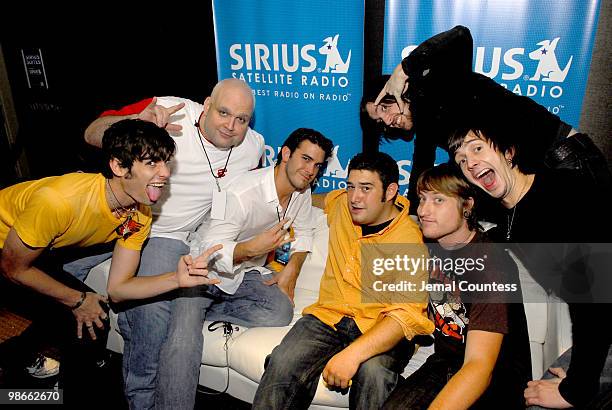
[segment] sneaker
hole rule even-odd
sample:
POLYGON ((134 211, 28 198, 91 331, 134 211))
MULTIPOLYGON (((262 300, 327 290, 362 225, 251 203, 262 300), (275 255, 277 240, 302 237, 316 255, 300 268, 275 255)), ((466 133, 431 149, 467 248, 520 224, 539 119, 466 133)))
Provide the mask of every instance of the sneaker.
POLYGON ((57 375, 59 372, 59 368, 60 364, 59 361, 41 354, 38 354, 34 362, 30 366, 26 367, 27 372, 33 377, 38 378, 45 378, 57 375))

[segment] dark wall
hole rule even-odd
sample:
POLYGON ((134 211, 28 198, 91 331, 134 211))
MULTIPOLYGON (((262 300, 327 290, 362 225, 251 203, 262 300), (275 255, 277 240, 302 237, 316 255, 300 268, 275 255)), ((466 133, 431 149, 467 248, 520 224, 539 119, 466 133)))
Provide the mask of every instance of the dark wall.
POLYGON ((612 0, 601 0, 600 12, 588 81, 580 119, 580 130, 591 135, 595 143, 602 149, 608 160, 608 166, 612 171, 612 72, 611 68, 612 64, 612 26, 610 22, 612 18, 612 0))
MULTIPOLYGON (((154 95, 173 95, 203 101, 216 81, 216 61, 211 3, 205 0, 187 10, 170 9, 154 21, 148 18, 122 17, 119 9, 106 16, 96 16, 97 21, 107 20, 106 24, 90 23, 88 16, 32 22, 24 17, 9 29, 1 31, 0 38, 18 116, 20 131, 14 153, 26 152, 32 178, 81 169, 91 171, 96 165, 95 151, 84 143, 82 137, 85 127, 105 109, 113 108, 154 95), (49 89, 34 90, 27 87, 21 54, 21 48, 41 48, 48 77, 49 89)), ((612 166, 612 119, 610 115, 612 87, 611 55, 612 27, 608 23, 612 14, 612 0, 602 0, 594 51, 581 120, 580 129, 590 134, 606 154, 612 166)), ((364 77, 371 78, 381 73, 385 0, 365 0, 365 54, 364 77)), ((377 149, 376 138, 365 138, 364 149, 377 149)), ((5 138, 0 135, 0 150, 5 151, 5 138)))
POLYGON ((95 171, 101 165, 96 151, 83 142, 83 131, 104 109, 115 108, 147 97, 170 95, 185 97, 202 102, 217 81, 213 23, 210 1, 202 4, 189 15, 180 17, 181 24, 172 24, 172 19, 137 27, 132 22, 113 19, 103 25, 82 25, 62 34, 49 27, 42 30, 39 25, 36 30, 18 28, 0 38, 20 127, 15 155, 24 150, 32 178, 63 173, 78 170, 95 171), (49 88, 28 88, 21 51, 41 48, 49 88))

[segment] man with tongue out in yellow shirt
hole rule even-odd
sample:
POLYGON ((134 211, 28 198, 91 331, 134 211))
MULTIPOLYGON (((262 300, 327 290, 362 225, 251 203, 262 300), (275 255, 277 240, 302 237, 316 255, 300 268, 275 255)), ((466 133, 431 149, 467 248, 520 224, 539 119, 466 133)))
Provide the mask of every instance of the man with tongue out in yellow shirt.
POLYGON ((175 153, 175 143, 165 130, 143 120, 123 120, 110 127, 103 138, 103 150, 109 161, 109 167, 101 174, 74 173, 17 184, 0 191, 0 273, 11 281, 31 288, 71 308, 78 324, 77 335, 81 339, 83 323, 95 340, 94 324, 101 329, 106 315, 99 303, 107 298, 92 292, 81 292, 64 285, 36 267, 38 257, 47 252, 66 247, 86 247, 116 240, 108 284, 108 294, 114 302, 151 297, 177 288, 209 284, 205 269, 209 252, 193 260, 187 256, 179 261, 177 272, 170 272, 153 277, 139 278, 133 277, 140 260, 140 250, 150 231, 151 223, 151 205, 159 199, 170 174, 167 163, 175 153))
POLYGON ((48 342, 60 349, 61 360, 59 385, 64 391, 64 403, 71 404, 96 396, 99 386, 96 377, 104 377, 100 371, 108 328, 106 297, 96 293, 61 268, 66 256, 73 257, 76 250, 115 241, 108 283, 108 294, 114 302, 151 297, 174 289, 218 282, 207 278, 208 256, 222 247, 216 246, 194 259, 187 254, 178 260, 176 271, 147 277, 134 277, 140 261, 141 249, 151 230, 151 206, 159 199, 170 175, 167 163, 175 153, 175 143, 166 130, 146 121, 127 119, 113 124, 103 135, 102 148, 109 165, 101 174, 74 173, 25 182, 0 190, 0 298, 28 311, 33 324, 13 341, 11 355, 13 368, 22 369, 29 363, 36 363, 34 377, 49 377, 37 370, 48 370, 32 359, 48 342))

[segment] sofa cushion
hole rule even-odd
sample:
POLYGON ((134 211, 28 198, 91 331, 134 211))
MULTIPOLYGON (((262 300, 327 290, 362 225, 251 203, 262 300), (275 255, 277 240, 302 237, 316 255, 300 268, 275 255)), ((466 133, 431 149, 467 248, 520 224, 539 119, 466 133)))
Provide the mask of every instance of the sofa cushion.
POLYGON ((545 343, 548 318, 547 313, 547 306, 545 302, 549 299, 545 290, 536 282, 527 269, 516 255, 511 251, 507 252, 512 257, 516 264, 519 272, 519 279, 521 287, 528 330, 529 340, 538 343, 545 343))
MULTIPOLYGON (((275 334, 280 329, 285 329, 280 337, 279 342, 292 325, 302 316, 301 313, 304 307, 314 303, 317 299, 317 293, 302 289, 296 289, 295 298, 294 297, 295 304, 294 315, 290 326, 279 328, 270 327, 249 329, 243 326, 232 325, 232 333, 226 337, 222 326, 215 326, 216 330, 208 330, 211 322, 206 321, 202 330, 204 338, 204 346, 202 354, 202 364, 213 366, 227 366, 226 352, 226 348, 233 352, 243 333, 252 334, 252 331, 262 329, 264 333, 268 330, 271 334, 275 334)), ((251 348, 260 349, 259 342, 253 342, 251 348)), ((246 355, 245 360, 250 363, 253 360, 246 355)), ((261 348, 265 349, 268 343, 264 341, 261 348)), ((243 375, 250 378, 251 373, 247 372, 243 375)), ((268 349, 268 354, 276 344, 274 344, 268 349)), ((252 381, 259 381, 259 376, 252 381)), ((243 373, 239 369, 238 373, 243 373)), ((261 364, 263 367, 263 360, 261 364)))

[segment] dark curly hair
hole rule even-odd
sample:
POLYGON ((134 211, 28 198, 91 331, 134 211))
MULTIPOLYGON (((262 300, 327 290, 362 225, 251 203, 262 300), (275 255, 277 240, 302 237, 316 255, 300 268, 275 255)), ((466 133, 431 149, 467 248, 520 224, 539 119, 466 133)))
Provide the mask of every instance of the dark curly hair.
MULTIPOLYGON (((167 161, 171 159, 175 153, 176 147, 174 140, 170 137, 167 131, 151 122, 135 119, 124 119, 113 124, 105 131, 102 140, 102 149, 107 163, 114 158, 118 160, 121 166, 131 171, 134 161, 152 160, 153 161, 167 161)), ((113 173, 107 165, 102 173, 107 178, 113 178, 113 173)))
POLYGON ((383 152, 363 152, 355 155, 351 160, 349 164, 348 171, 349 175, 352 170, 365 170, 375 172, 378 174, 382 182, 383 192, 382 202, 385 202, 385 193, 390 183, 399 183, 399 169, 396 161, 389 155, 383 152))

